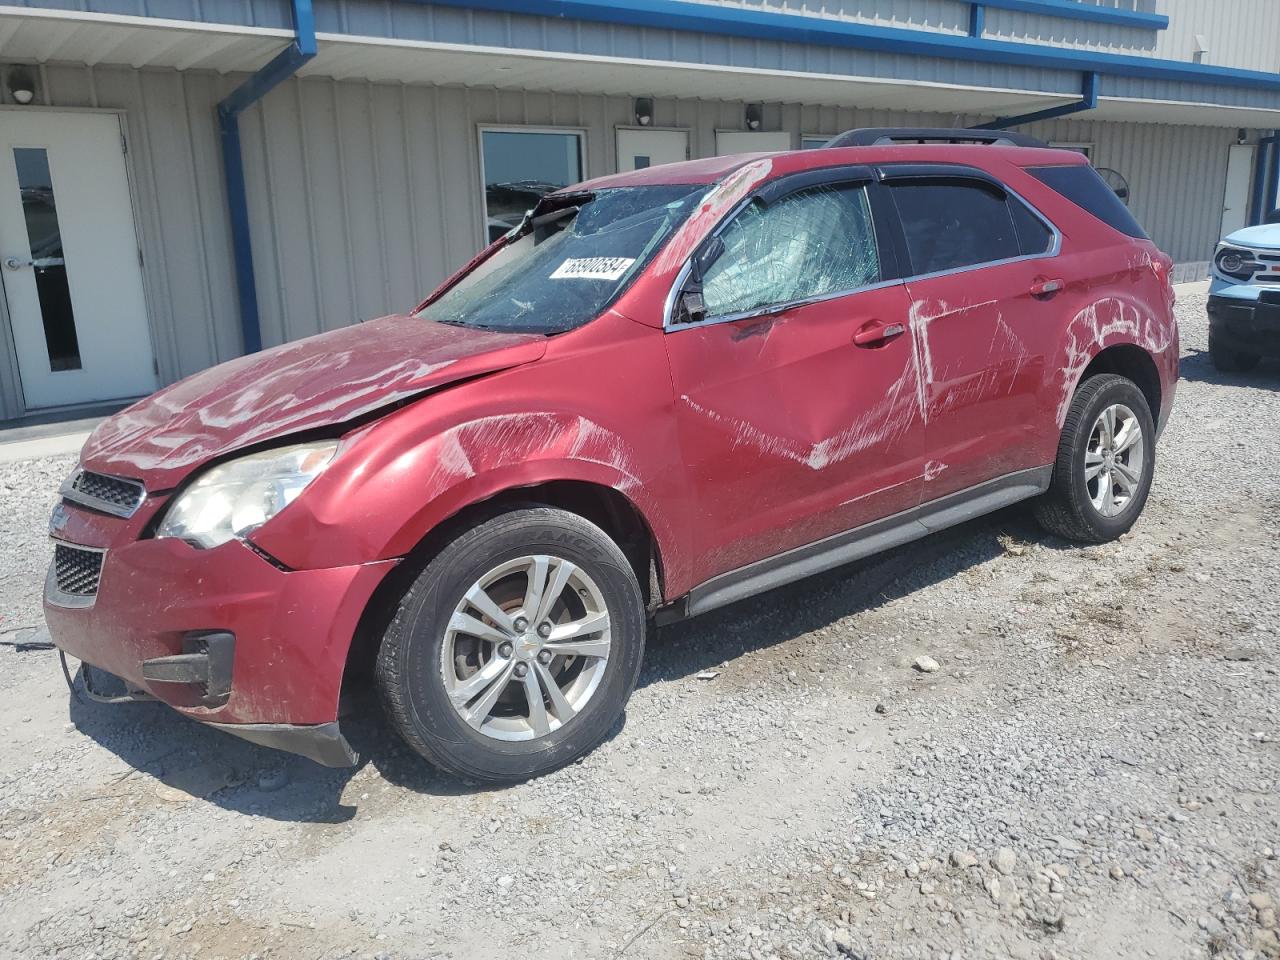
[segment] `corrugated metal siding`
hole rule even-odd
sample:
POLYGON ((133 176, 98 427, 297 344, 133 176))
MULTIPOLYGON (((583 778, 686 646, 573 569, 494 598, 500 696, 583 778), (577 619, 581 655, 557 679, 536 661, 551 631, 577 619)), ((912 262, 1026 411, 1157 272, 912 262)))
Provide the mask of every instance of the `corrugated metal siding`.
MULTIPOLYGON (((535 16, 377 0, 323 0, 315 7, 317 30, 399 39, 439 42, 736 67, 917 80, 918 81, 1070 93, 1079 89, 1079 79, 1073 72, 884 54, 815 44, 808 45, 567 20, 535 16)), ((904 7, 909 12, 917 0, 904 7)))
POLYGON ((1160 11, 1170 16, 1170 27, 1158 36, 1155 54, 1163 58, 1190 62, 1196 49, 1196 34, 1204 36, 1209 47, 1203 59, 1205 63, 1271 72, 1280 71, 1280 3, 1272 0, 1160 0, 1160 11))
MULTIPOLYGON (((1190 83, 1175 83, 1135 78, 1103 76, 1100 85, 1101 96, 1144 99, 1190 103, 1205 103, 1223 106, 1254 107, 1270 110, 1280 109, 1280 93, 1274 91, 1190 83)), ((1224 122, 1230 124, 1231 120, 1224 116, 1224 122)))
MULTIPOLYGON (((264 342, 281 342, 410 306, 478 248, 482 242, 477 135, 479 124, 562 126, 585 130, 587 176, 616 169, 614 127, 632 122, 631 98, 309 80, 287 82, 243 116, 242 127, 264 342)), ((47 68, 40 83, 50 106, 119 108, 126 111, 131 175, 145 261, 146 290, 162 380, 170 381, 238 354, 241 340, 213 107, 233 87, 233 79, 207 74, 103 68, 47 68)), ((1206 260, 1217 237, 1230 129, 1060 121, 1031 129, 1046 138, 1095 142, 1097 163, 1123 171, 1132 184, 1134 209, 1159 244, 1179 261, 1206 260)), ((763 127, 800 135, 832 134, 857 126, 949 125, 978 118, 791 104, 767 104, 763 127)), ((716 129, 742 129, 743 104, 686 99, 655 102, 655 125, 688 128, 694 157, 714 154, 716 129)))
POLYGON ((952 0, 898 0, 890 4, 880 0, 772 0, 699 0, 710 5, 820 17, 887 26, 928 29, 940 32, 966 34, 969 26, 969 4, 952 0))
MULTIPOLYGON (((1206 63, 1272 72, 1280 70, 1280 3, 1272 0, 1098 0, 1096 5, 1163 13, 1171 17, 1168 30, 1156 31, 988 8, 985 34, 991 38, 1192 61, 1197 33, 1207 39, 1206 63)), ((724 39, 534 17, 521 18, 481 11, 431 7, 422 3, 391 0, 316 0, 317 21, 321 30, 367 35, 590 52, 604 49, 616 55, 722 62, 732 48, 744 46, 724 39)), ((762 10, 952 34, 967 34, 969 3, 958 0, 900 0, 891 4, 878 0, 699 0, 710 5, 762 10)), ((11 0, 12 5, 283 28, 291 26, 290 0, 11 0)), ((750 45, 736 54, 749 57, 750 45)))
MULTIPOLYGON (((987 9, 985 34, 988 38, 1151 57, 1188 63, 1194 62, 1197 35, 1204 36, 1208 49, 1202 61, 1207 64, 1270 72, 1280 71, 1280 4, 1273 0, 1160 0, 1159 4, 1143 4, 1137 8, 1165 14, 1171 19, 1167 30, 1155 31, 1067 20, 1021 12, 987 9)), ((1134 2, 1111 4, 1133 10, 1134 2)), ((1220 93, 1221 87, 1207 88, 1220 93)))
POLYGON ((1035 43, 1053 46, 1139 56, 1154 55, 1159 31, 1076 20, 1069 20, 1036 14, 989 8, 986 13, 984 36, 989 39, 1035 43))
POLYGON ((148 16, 172 19, 278 28, 292 28, 291 0, 6 0, 7 5, 48 9, 61 9, 97 13, 133 16, 148 16))

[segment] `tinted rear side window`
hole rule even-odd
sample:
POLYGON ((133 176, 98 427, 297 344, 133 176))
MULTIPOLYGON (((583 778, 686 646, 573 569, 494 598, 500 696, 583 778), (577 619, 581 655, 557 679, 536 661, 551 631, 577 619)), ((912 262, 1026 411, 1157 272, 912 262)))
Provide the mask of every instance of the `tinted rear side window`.
POLYGON ((1021 253, 1017 231, 1003 192, 980 182, 935 182, 917 180, 894 183, 892 190, 905 235, 914 275, 923 275, 1018 257, 1021 253))
POLYGON ((1083 165, 1064 166, 1027 168, 1027 172, 1077 205, 1120 232, 1137 239, 1150 239, 1128 209, 1091 166, 1083 165))

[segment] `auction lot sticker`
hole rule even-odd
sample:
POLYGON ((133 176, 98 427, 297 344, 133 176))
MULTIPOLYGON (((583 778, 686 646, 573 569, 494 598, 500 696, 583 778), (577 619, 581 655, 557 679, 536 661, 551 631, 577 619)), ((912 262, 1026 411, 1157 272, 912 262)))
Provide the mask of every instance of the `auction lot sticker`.
POLYGON ((614 257, 592 257, 594 258, 565 259, 549 277, 553 279, 575 279, 618 280, 634 262, 636 258, 614 257))

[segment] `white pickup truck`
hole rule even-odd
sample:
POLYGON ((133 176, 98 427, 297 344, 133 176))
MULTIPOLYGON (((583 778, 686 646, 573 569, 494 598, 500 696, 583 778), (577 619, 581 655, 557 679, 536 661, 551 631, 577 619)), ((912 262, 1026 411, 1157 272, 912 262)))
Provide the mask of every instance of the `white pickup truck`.
POLYGON ((1210 294, 1208 303, 1210 355, 1216 369, 1227 372, 1247 371, 1255 367, 1263 356, 1280 357, 1280 210, 1268 217, 1268 223, 1236 230, 1220 242, 1212 264, 1210 294))

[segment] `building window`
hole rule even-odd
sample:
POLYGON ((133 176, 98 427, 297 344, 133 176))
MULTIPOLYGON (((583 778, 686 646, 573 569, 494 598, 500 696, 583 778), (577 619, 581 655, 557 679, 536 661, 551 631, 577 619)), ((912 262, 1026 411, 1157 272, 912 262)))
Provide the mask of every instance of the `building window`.
POLYGON ((496 240, 518 223, 526 212, 545 194, 583 180, 583 132, 518 127, 514 128, 482 128, 480 132, 481 168, 485 202, 485 233, 488 243, 496 240))
POLYGON ((1092 162, 1092 151, 1095 144, 1083 142, 1051 142, 1050 146, 1054 148, 1069 150, 1080 153, 1092 162))

